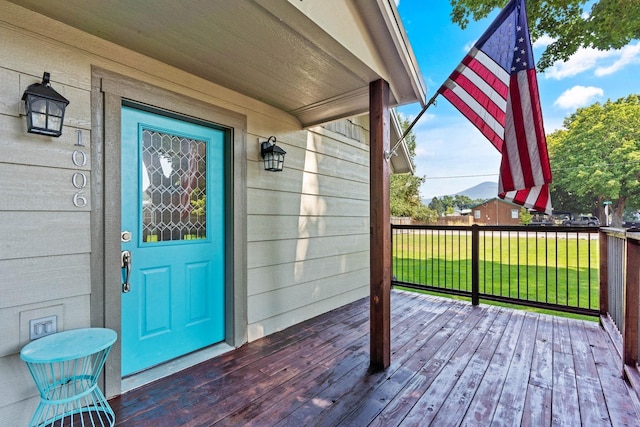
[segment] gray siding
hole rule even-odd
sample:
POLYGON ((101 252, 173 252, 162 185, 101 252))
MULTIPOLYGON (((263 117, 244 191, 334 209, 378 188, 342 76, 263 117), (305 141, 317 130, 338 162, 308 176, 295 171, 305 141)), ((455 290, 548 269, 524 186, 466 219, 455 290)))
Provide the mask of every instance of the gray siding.
POLYGON ((25 365, 18 356, 21 347, 29 341, 29 319, 57 315, 59 330, 89 326, 90 310, 90 202, 80 208, 73 205, 73 195, 80 190, 71 185, 73 173, 82 173, 87 179, 84 195, 90 192, 90 161, 79 167, 72 160, 73 151, 82 149, 88 160, 91 155, 89 109, 79 108, 78 101, 89 100, 89 87, 78 78, 74 63, 58 62, 46 65, 34 57, 47 55, 48 43, 41 44, 0 24, 0 51, 3 59, 0 65, 0 196, 0 339, 0 392, 3 397, 0 407, 0 419, 4 425, 26 425, 37 403, 35 387, 25 365), (40 81, 44 70, 52 72, 52 85, 77 105, 68 109, 64 135, 58 139, 35 136, 27 133, 21 98, 24 89, 30 84, 40 81), (81 133, 86 147, 77 147, 77 130, 81 133))
MULTIPOLYGON (((92 235, 104 224, 92 222, 113 200, 91 200, 92 194, 102 194, 96 174, 101 172, 92 163, 92 115, 91 91, 92 65, 246 116, 246 175, 240 184, 246 189, 246 213, 235 219, 246 226, 246 241, 234 241, 234 250, 246 259, 245 288, 247 311, 245 319, 248 337, 251 341, 368 295, 369 201, 368 138, 366 117, 304 131, 292 116, 254 100, 35 14, 7 2, 0 0, 0 209, 0 418, 3 425, 26 425, 37 403, 36 389, 18 353, 28 341, 28 319, 56 314, 60 330, 98 325, 102 315, 92 303, 92 278, 98 268, 92 260, 92 235), (53 87, 70 100, 63 136, 57 139, 27 134, 20 98, 27 85, 40 81, 44 70, 51 73, 53 87), (274 134, 287 153, 285 171, 277 174, 263 171, 258 142, 274 134), (83 173, 89 178, 85 189, 88 204, 80 209, 73 204, 72 174, 83 173), (76 166, 72 161, 73 150, 82 150, 88 158, 86 165, 76 166), (84 147, 77 147, 77 130, 82 132, 84 147)), ((114 351, 110 358, 121 357, 114 351)))

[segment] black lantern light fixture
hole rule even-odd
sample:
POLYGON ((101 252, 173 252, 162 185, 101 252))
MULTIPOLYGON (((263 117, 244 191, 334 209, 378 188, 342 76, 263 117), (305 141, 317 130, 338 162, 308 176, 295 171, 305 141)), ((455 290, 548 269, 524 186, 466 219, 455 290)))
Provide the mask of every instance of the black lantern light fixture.
POLYGON ((66 107, 70 102, 50 87, 50 74, 44 71, 42 83, 36 83, 29 86, 24 93, 22 99, 25 103, 27 119, 27 132, 55 137, 59 137, 62 133, 63 120, 66 107))
POLYGON ((261 154, 264 160, 264 169, 268 171, 279 172, 283 170, 284 159, 286 152, 281 148, 276 145, 276 136, 270 136, 267 141, 261 142, 261 154))

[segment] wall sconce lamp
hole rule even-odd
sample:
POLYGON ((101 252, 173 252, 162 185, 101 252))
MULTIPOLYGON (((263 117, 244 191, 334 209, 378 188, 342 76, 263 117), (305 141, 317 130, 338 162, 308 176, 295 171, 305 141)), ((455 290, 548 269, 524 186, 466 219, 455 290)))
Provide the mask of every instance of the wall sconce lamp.
POLYGON ((55 137, 59 137, 62 133, 63 120, 66 107, 70 102, 49 86, 50 74, 44 71, 42 82, 30 85, 25 91, 22 98, 25 104, 27 119, 27 132, 55 137))
POLYGON ((261 142, 261 154, 264 160, 264 169, 268 171, 279 172, 283 170, 284 159, 286 152, 281 148, 276 145, 276 136, 270 136, 267 141, 261 142))

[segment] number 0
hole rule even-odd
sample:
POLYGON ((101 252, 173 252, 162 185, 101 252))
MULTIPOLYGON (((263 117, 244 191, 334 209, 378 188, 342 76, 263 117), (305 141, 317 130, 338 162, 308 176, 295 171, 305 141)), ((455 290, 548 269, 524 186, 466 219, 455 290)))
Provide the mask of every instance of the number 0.
POLYGON ((87 178, 85 174, 81 172, 75 172, 72 176, 72 183, 75 188, 80 189, 85 188, 87 184, 87 178))
POLYGON ((78 167, 82 167, 86 165, 87 163, 87 154, 80 150, 74 150, 72 154, 72 161, 74 165, 78 167))

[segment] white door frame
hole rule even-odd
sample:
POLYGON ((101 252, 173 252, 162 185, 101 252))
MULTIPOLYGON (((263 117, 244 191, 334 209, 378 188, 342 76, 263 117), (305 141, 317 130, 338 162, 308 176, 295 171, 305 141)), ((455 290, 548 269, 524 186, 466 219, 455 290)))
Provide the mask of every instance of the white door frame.
MULTIPOLYGON (((121 332, 120 206, 120 115, 123 100, 146 105, 159 110, 168 111, 175 116, 215 124, 232 130, 225 154, 227 167, 228 194, 226 202, 227 207, 225 300, 226 312, 225 342, 236 348, 247 341, 247 269, 246 248, 247 244, 246 125, 246 116, 108 71, 94 67, 92 73, 91 106, 92 110, 91 159, 92 163, 91 182, 91 250, 91 325, 95 327, 106 327, 121 332)), ((121 345, 116 341, 105 366, 103 388, 107 397, 121 394, 121 345)))

